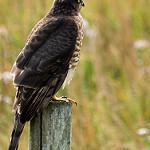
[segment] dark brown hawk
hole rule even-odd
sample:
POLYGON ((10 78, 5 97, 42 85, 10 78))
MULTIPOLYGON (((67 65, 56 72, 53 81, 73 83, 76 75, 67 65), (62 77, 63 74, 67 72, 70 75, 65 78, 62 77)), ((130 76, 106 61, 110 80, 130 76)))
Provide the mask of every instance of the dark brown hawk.
POLYGON ((13 73, 14 77, 14 83, 17 88, 16 100, 14 104, 15 118, 15 123, 10 143, 9 150, 18 150, 18 145, 19 139, 23 129, 26 122, 30 120, 39 112, 45 107, 49 104, 50 100, 58 100, 55 95, 62 85, 64 86, 69 83, 72 78, 73 73, 79 60, 80 48, 82 44, 83 34, 83 20, 80 14, 80 10, 82 6, 84 6, 83 0, 55 0, 52 8, 50 12, 42 19, 38 22, 31 32, 26 43, 24 47, 17 58, 16 62, 14 64, 11 72, 13 73))

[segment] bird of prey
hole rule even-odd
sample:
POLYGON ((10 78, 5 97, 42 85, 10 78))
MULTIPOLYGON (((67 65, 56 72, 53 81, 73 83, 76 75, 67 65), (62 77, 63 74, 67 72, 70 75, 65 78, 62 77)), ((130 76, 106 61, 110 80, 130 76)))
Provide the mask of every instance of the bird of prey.
POLYGON ((53 7, 44 18, 42 18, 32 30, 24 47, 21 51, 16 60, 13 66, 11 71, 14 77, 14 84, 17 90, 14 104, 15 118, 14 127, 12 132, 10 144, 8 150, 17 150, 20 136, 23 130, 25 123, 33 118, 35 115, 43 110, 43 108, 47 106, 51 100, 70 100, 66 97, 57 98, 59 97, 54 96, 63 85, 63 87, 71 81, 74 71, 79 61, 80 49, 82 44, 83 34, 83 19, 80 13, 81 8, 84 6, 83 0, 54 0, 53 7))

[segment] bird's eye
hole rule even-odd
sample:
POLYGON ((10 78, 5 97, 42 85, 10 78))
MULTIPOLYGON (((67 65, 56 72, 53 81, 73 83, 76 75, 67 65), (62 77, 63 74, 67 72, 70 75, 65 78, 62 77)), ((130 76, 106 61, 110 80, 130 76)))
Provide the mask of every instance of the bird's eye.
POLYGON ((81 0, 77 0, 78 5, 80 2, 81 4, 81 0))
POLYGON ((83 7, 84 5, 84 1, 82 0, 77 0, 77 3, 82 5, 83 7))

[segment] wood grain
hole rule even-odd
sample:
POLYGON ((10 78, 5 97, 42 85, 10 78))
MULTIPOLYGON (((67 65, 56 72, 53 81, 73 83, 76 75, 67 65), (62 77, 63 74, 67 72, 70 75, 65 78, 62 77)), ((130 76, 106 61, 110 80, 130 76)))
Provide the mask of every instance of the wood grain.
POLYGON ((30 123, 30 127, 29 150, 70 150, 71 148, 71 121, 72 105, 68 103, 62 102, 55 102, 51 103, 50 103, 48 107, 40 114, 35 117, 30 123))

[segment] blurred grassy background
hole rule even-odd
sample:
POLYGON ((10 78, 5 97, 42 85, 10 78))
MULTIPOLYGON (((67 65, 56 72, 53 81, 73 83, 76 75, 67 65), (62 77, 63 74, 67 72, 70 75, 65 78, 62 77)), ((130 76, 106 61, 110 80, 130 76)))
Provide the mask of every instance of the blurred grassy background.
MULTIPOLYGON (((85 19, 85 36, 81 56, 81 61, 71 85, 59 94, 65 94, 70 97, 78 100, 78 107, 74 107, 73 120, 73 140, 72 144, 73 150, 150 150, 150 0, 128 0, 124 1, 118 0, 95 0, 93 1, 85 0, 86 6, 82 11, 82 13, 85 19)), ((44 15, 45 15, 51 6, 52 0, 14 0, 0 0, 1 9, 0 10, 0 150, 6 150, 9 142, 9 138, 13 123, 13 115, 11 111, 13 101, 15 93, 9 74, 12 65, 17 55, 23 46, 30 31, 37 21, 44 15)), ((20 150, 27 150, 28 134, 28 128, 27 126, 21 139, 20 150)))

